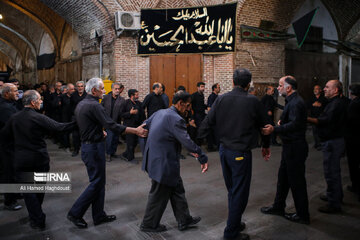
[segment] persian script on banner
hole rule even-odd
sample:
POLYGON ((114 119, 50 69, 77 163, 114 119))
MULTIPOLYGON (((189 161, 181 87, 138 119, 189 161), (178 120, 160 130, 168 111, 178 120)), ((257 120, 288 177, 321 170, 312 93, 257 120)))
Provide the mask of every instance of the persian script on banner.
POLYGON ((235 35, 236 11, 237 3, 231 3, 222 5, 175 9, 141 9, 141 28, 139 35, 138 54, 146 55, 149 54, 175 53, 216 53, 233 52, 235 49, 235 35))

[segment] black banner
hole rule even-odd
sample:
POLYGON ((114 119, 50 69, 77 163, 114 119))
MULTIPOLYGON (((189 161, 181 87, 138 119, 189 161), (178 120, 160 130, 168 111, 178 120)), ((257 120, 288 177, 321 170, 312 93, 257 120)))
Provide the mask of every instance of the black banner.
POLYGON ((141 9, 141 29, 139 33, 139 37, 138 54, 184 53, 204 53, 233 52, 235 49, 235 35, 236 11, 237 3, 231 3, 222 5, 176 9, 141 9))
POLYGON ((56 57, 55 53, 50 53, 52 54, 43 54, 39 56, 37 56, 37 69, 39 70, 48 69, 52 68, 55 64, 55 57, 56 57))

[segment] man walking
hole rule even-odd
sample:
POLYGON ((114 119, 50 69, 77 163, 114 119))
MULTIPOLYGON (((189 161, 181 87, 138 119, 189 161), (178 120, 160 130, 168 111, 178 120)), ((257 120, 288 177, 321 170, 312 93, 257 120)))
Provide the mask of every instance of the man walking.
MULTIPOLYGON (((251 150, 256 146, 254 136, 257 136, 254 131, 260 131, 269 122, 264 109, 259 100, 254 96, 248 93, 252 75, 249 70, 243 68, 234 70, 233 79, 233 83, 234 87, 232 91, 217 97, 210 111, 200 127, 199 137, 203 137, 210 132, 212 127, 216 130, 220 141, 220 146, 219 151, 224 179, 228 192, 228 216, 227 225, 224 231, 224 239, 233 239, 240 237, 239 239, 249 239, 249 235, 240 233, 245 227, 245 223, 241 222, 243 213, 246 207, 248 201, 251 178, 252 166, 252 154, 251 150), (237 111, 232 110, 237 109, 237 111)), ((262 155, 266 161, 270 158, 269 137, 263 137, 263 144, 262 155)))
POLYGON ((173 106, 167 109, 161 110, 152 115, 149 119, 145 121, 146 126, 149 130, 149 134, 143 155, 143 162, 142 169, 147 172, 149 176, 152 180, 152 184, 144 217, 139 230, 149 232, 157 232, 166 231, 166 227, 160 223, 161 218, 169 200, 171 201, 172 208, 178 224, 178 229, 181 231, 199 222, 201 217, 192 217, 189 212, 187 201, 185 197, 185 191, 180 174, 180 165, 179 161, 181 152, 181 145, 196 156, 201 164, 202 173, 206 172, 208 168, 207 157, 195 143, 190 138, 186 130, 186 123, 182 116, 186 110, 190 110, 191 102, 190 94, 183 91, 178 91, 173 98, 173 106))
POLYGON ((76 201, 68 213, 68 218, 76 226, 80 228, 86 228, 87 224, 83 217, 90 205, 92 205, 92 217, 95 226, 106 222, 110 222, 116 219, 116 215, 107 215, 104 210, 105 186, 106 177, 105 168, 105 148, 103 127, 121 135, 122 131, 128 134, 136 134, 143 137, 147 135, 147 131, 140 126, 137 128, 132 128, 117 124, 107 115, 104 108, 99 102, 105 92, 103 81, 99 78, 92 78, 87 82, 86 87, 87 97, 79 103, 75 110, 75 116, 80 132, 82 144, 81 149, 81 156, 83 161, 86 166, 90 184, 76 201))

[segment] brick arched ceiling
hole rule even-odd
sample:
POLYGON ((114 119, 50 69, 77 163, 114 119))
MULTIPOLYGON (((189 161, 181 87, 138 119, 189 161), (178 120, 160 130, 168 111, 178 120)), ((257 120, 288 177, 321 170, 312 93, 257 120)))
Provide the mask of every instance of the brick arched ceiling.
MULTIPOLYGON (((0 62, 4 62, 5 63, 11 67, 14 67, 9 65, 16 63, 15 62, 13 58, 12 60, 8 55, 3 52, 2 53, 1 47, 0 45, 0 62)), ((1 69, 1 65, 0 67, 1 69)))
MULTIPOLYGON (((11 9, 8 8, 9 12, 2 15, 5 15, 4 20, 8 18, 6 15, 8 15, 13 25, 18 25, 20 29, 23 29, 23 32, 19 31, 22 35, 26 34, 30 35, 30 31, 28 31, 31 25, 31 30, 38 25, 50 35, 54 43, 55 48, 58 49, 59 43, 61 36, 62 32, 62 28, 65 23, 65 20, 55 13, 49 8, 38 0, 0 0, 0 2, 5 3, 5 5, 11 6, 11 9), (15 8, 17 11, 13 12, 15 8)), ((31 38, 38 47, 39 42, 35 41, 42 37, 35 33, 36 34, 31 38)))
POLYGON ((10 59, 11 59, 13 63, 15 63, 16 55, 18 51, 15 47, 11 45, 5 40, 1 38, 0 39, 0 52, 4 55, 5 55, 10 59))
POLYGON ((322 0, 322 1, 332 16, 337 26, 339 38, 341 40, 345 40, 350 31, 360 18, 360 0, 342 0, 344 1, 336 0, 322 0))
POLYGON ((0 39, 1 39, 3 43, 7 44, 10 48, 14 49, 21 55, 19 56, 24 56, 27 49, 28 48, 29 48, 28 44, 25 42, 15 34, 5 29, 0 27, 0 39))

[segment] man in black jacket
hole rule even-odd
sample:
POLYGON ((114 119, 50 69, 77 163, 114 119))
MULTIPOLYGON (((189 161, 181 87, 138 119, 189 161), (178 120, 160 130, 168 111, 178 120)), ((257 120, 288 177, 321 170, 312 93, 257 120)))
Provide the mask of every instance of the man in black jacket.
MULTIPOLYGON (((125 100, 124 98, 120 96, 120 94, 123 89, 121 84, 117 82, 114 82, 111 87, 112 91, 109 94, 105 95, 102 101, 102 105, 103 105, 106 113, 117 123, 121 123, 121 114, 123 110, 125 104, 125 100)), ((117 158, 119 156, 115 155, 117 149, 119 138, 119 134, 118 134, 114 132, 107 128, 106 133, 107 131, 106 144, 106 159, 109 163, 113 158, 117 158)))
MULTIPOLYGON (((61 108, 61 122, 65 123, 70 122, 71 122, 72 118, 71 107, 71 95, 74 93, 75 89, 73 84, 70 83, 66 85, 66 87, 67 91, 60 96, 61 108)), ((68 132, 62 134, 62 147, 67 151, 69 151, 70 145, 70 133, 68 132)))
MULTIPOLYGON (((277 104, 273 96, 274 94, 274 87, 272 86, 267 86, 266 89, 266 94, 262 97, 261 102, 264 106, 270 121, 273 126, 275 126, 274 120, 275 110, 277 104)), ((281 144, 278 143, 276 139, 277 135, 273 132, 271 135, 271 141, 272 145, 276 146, 280 146, 281 144)))
MULTIPOLYGON (((193 111, 194 113, 193 115, 195 122, 197 132, 199 128, 206 115, 205 111, 207 107, 205 104, 204 99, 205 83, 203 82, 198 82, 197 85, 197 91, 191 95, 191 102, 193 111)), ((201 146, 202 142, 202 140, 200 139, 196 139, 196 141, 197 145, 201 146)))
MULTIPOLYGON (((2 94, 0 98, 0 130, 5 126, 10 117, 18 111, 16 102, 19 94, 16 86, 10 83, 3 84, 2 94)), ((0 172, 1 182, 8 183, 13 183, 16 181, 14 168, 12 158, 14 153, 10 149, 1 145, 0 148, 1 152, 0 157, 0 172)), ((18 205, 16 198, 16 194, 10 193, 4 193, 4 208, 10 210, 18 210, 23 207, 19 204, 18 205)))
POLYGON ((152 114, 161 109, 164 109, 168 107, 166 106, 165 105, 164 100, 163 100, 161 95, 162 91, 162 85, 159 83, 154 83, 153 88, 152 86, 153 92, 147 95, 144 100, 142 104, 142 107, 147 110, 147 118, 149 118, 152 114))
POLYGON ((353 84, 349 86, 350 95, 352 99, 348 108, 347 114, 347 118, 345 140, 346 152, 350 174, 351 185, 346 188, 352 192, 357 193, 360 201, 360 159, 358 156, 358 151, 360 148, 360 140, 359 142, 360 130, 359 126, 360 120, 360 84, 353 84))
MULTIPOLYGON (((313 91, 314 94, 312 98, 308 103, 308 110, 310 110, 310 115, 308 115, 312 118, 316 118, 320 116, 320 115, 323 111, 327 103, 327 99, 323 96, 321 87, 319 85, 315 85, 313 91)), ((313 134, 315 143, 314 146, 317 150, 321 150, 321 146, 320 141, 318 134, 318 129, 316 125, 312 125, 313 134)))
MULTIPOLYGON (((0 133, 0 140, 2 144, 13 143, 15 170, 18 177, 21 178, 23 173, 30 172, 48 172, 50 167, 49 163, 50 159, 47 151, 47 147, 44 138, 45 134, 49 131, 63 131, 70 130, 75 126, 75 122, 69 123, 59 123, 42 114, 35 111, 39 110, 42 103, 40 95, 36 90, 29 90, 25 92, 23 97, 24 109, 12 116, 0 133)), ((23 194, 26 206, 29 214, 30 222, 30 226, 35 229, 44 229, 46 216, 42 210, 42 205, 45 193, 25 193, 23 194)))
MULTIPOLYGON (((123 109, 122 116, 124 120, 124 125, 128 127, 137 127, 141 125, 141 124, 145 119, 145 114, 143 109, 141 106, 141 102, 138 101, 139 96, 139 92, 135 89, 130 89, 128 92, 129 99, 127 99, 125 103, 125 107, 123 109)), ((127 147, 126 151, 122 154, 122 156, 125 160, 130 162, 134 160, 134 154, 135 148, 138 142, 138 136, 133 134, 129 134, 127 135, 126 136, 126 141, 127 147)))
POLYGON ((261 208, 262 213, 267 214, 280 215, 291 221, 304 224, 310 224, 310 219, 309 214, 307 189, 305 175, 305 162, 308 155, 308 145, 305 138, 307 112, 306 105, 302 98, 297 94, 297 83, 294 77, 290 76, 280 77, 278 89, 280 95, 286 96, 284 110, 280 118, 280 125, 277 126, 267 125, 263 132, 267 134, 274 132, 279 134, 283 142, 282 154, 278 176, 277 189, 275 199, 273 205, 261 208), (296 213, 285 213, 286 199, 290 188, 292 193, 295 205, 296 213))
POLYGON ((348 105, 346 100, 341 97, 342 93, 342 83, 338 80, 331 80, 326 83, 324 90, 325 96, 329 101, 324 110, 318 118, 308 118, 309 122, 317 125, 320 140, 322 145, 324 173, 327 186, 326 195, 320 195, 321 200, 327 201, 326 205, 319 208, 318 211, 325 213, 337 213, 341 212, 341 206, 343 195, 341 176, 340 160, 345 150, 345 144, 344 139, 346 119, 346 114, 348 105))
MULTIPOLYGON (((79 81, 77 82, 76 83, 76 91, 71 95, 70 104, 71 102, 72 119, 75 119, 74 112, 77 105, 80 102, 85 98, 87 94, 84 90, 85 89, 85 85, 84 81, 79 81)), ((74 148, 73 150, 72 157, 74 157, 78 155, 79 154, 80 146, 80 136, 78 127, 75 127, 72 133, 73 147, 74 148)))
MULTIPOLYGON (((219 153, 223 172, 224 179, 228 192, 228 216, 227 225, 224 231, 224 239, 233 239, 239 237, 239 239, 249 239, 249 235, 240 233, 245 227, 245 223, 241 222, 243 213, 247 205, 250 187, 252 168, 252 154, 251 150, 256 146, 254 139, 254 132, 258 131, 269 123, 263 106, 256 97, 248 93, 252 75, 249 70, 243 68, 234 70, 233 79, 233 83, 234 87, 232 91, 217 97, 210 111, 204 120, 199 130, 200 138, 209 133, 212 127, 216 130, 220 141, 219 153), (237 109, 237 111, 232 110, 237 109)), ((262 153, 264 160, 268 160, 270 156, 269 141, 269 137, 263 137, 263 146, 262 153)))

